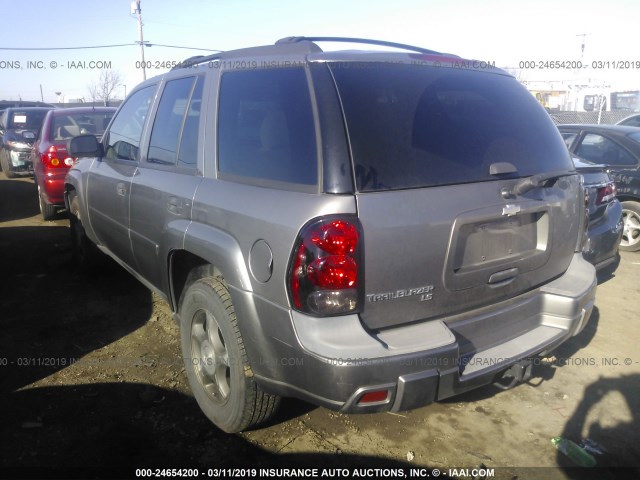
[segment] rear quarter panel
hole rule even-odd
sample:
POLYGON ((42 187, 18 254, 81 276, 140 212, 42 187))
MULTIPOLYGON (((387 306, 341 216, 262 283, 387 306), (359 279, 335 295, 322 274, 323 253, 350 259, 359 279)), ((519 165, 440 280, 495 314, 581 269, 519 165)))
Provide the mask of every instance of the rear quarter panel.
MULTIPOLYGON (((222 272, 229 285, 239 289, 253 292, 285 307, 289 306, 286 288, 286 275, 293 245, 299 231, 309 220, 322 215, 357 213, 353 195, 328 195, 280 190, 205 178, 197 191, 193 206, 192 221, 185 238, 185 249, 197 254, 208 260, 215 266, 222 265, 226 270, 222 272), (251 254, 253 246, 261 240, 267 243, 273 256, 270 278, 264 282, 251 273, 251 254)), ((254 264, 254 269, 262 267, 254 264)))

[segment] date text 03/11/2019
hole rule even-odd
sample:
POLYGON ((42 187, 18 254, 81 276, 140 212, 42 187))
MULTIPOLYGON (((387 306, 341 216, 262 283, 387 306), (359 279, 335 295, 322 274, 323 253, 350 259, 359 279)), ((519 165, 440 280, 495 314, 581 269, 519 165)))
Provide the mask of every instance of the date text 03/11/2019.
POLYGON ((636 70, 640 69, 640 60, 596 60, 589 62, 585 62, 578 60, 525 60, 518 63, 518 69, 535 69, 544 70, 548 69, 555 70, 581 70, 585 69, 600 70, 636 70))
POLYGON ((333 468, 329 469, 305 468, 212 468, 205 470, 200 470, 196 468, 174 469, 136 469, 135 477, 199 477, 204 476, 210 478, 435 478, 446 476, 451 478, 464 477, 474 477, 491 478, 495 476, 495 470, 491 468, 458 469, 454 468, 442 471, 438 469, 420 468, 355 468, 333 468))

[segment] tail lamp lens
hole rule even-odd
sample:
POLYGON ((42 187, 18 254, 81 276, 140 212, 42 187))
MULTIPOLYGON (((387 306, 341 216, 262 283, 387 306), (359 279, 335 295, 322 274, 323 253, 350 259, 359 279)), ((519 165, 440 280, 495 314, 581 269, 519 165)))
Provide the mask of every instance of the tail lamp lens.
POLYGON ((362 289, 361 271, 361 236, 356 218, 348 219, 326 218, 314 221, 303 228, 297 239, 289 273, 289 289, 293 306, 296 310, 316 315, 333 315, 357 312, 359 305, 359 293, 362 289))
POLYGON ((597 194, 595 202, 597 206, 603 204, 610 202, 615 199, 617 193, 615 183, 612 182, 602 187, 598 188, 597 194))
POLYGON ((65 166, 65 165, 58 155, 58 149, 52 145, 46 152, 42 154, 42 159, 43 163, 49 167, 61 167, 65 166))
POLYGON ((356 227, 350 223, 342 220, 337 220, 315 226, 311 232, 311 242, 325 252, 338 255, 342 255, 353 254, 356 248, 359 237, 356 227))
POLYGON ((314 285, 324 289, 340 289, 353 288, 357 280, 357 265, 354 259, 347 255, 330 255, 330 256, 315 258, 307 268, 307 277, 314 285))

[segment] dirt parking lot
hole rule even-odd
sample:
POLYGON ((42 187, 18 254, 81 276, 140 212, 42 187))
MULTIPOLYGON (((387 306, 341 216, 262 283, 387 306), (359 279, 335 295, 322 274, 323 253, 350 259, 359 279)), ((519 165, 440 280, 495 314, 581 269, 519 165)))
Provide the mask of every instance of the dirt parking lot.
POLYGON ((597 296, 597 307, 586 330, 556 350, 554 357, 536 363, 533 379, 506 392, 491 386, 431 406, 399 414, 344 415, 294 400, 286 400, 273 425, 238 435, 224 435, 205 419, 191 396, 181 361, 177 326, 173 323, 167 304, 115 265, 98 276, 89 277, 76 270, 72 264, 67 220, 63 213, 52 223, 40 220, 33 179, 8 180, 0 173, 0 429, 3 447, 0 451, 0 478, 136 476, 135 468, 172 467, 201 469, 202 476, 231 476, 234 471, 208 470, 219 468, 348 468, 332 473, 353 476, 359 467, 366 476, 391 476, 395 468, 414 468, 413 475, 437 477, 436 468, 444 478, 586 478, 593 473, 598 478, 638 478, 640 467, 640 254, 623 253, 615 273, 601 275, 597 296), (599 469, 571 470, 572 463, 549 442, 558 435, 580 442, 586 438, 600 454, 594 453, 599 469), (496 469, 490 473, 459 470, 477 468, 496 469))

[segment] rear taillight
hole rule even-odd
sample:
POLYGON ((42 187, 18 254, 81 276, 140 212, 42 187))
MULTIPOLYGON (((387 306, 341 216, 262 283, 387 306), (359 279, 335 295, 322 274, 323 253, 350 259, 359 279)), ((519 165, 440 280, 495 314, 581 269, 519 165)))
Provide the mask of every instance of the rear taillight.
POLYGON ((321 218, 308 224, 301 231, 296 241, 290 265, 288 283, 292 306, 297 310, 315 315, 334 315, 358 312, 362 287, 361 235, 358 222, 355 217, 321 218))
POLYGON ((616 190, 615 182, 611 182, 598 188, 595 203, 598 206, 610 202, 615 199, 617 191, 616 190))
POLYGON ((57 168, 68 167, 73 164, 73 159, 67 157, 66 150, 52 145, 47 151, 42 154, 41 158, 43 163, 48 167, 53 168, 57 168))
POLYGON ((589 223, 589 215, 588 211, 589 199, 590 198, 588 190, 584 186, 584 180, 582 177, 580 184, 580 190, 581 194, 580 197, 582 200, 579 204, 579 209, 580 213, 578 217, 580 219, 578 240, 575 251, 580 253, 584 249, 587 238, 587 231, 589 223))

